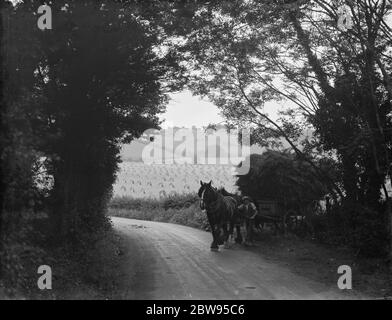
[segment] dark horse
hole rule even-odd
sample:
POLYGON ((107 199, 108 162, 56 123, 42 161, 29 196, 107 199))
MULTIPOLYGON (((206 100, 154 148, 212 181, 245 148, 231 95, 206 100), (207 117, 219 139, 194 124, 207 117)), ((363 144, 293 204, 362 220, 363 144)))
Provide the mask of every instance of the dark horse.
POLYGON ((201 186, 198 192, 198 194, 201 200, 200 203, 201 210, 206 210, 208 220, 210 225, 213 238, 211 245, 211 250, 215 251, 218 250, 218 245, 224 244, 228 246, 229 235, 233 233, 234 223, 234 219, 236 215, 237 207, 237 202, 232 196, 224 196, 213 187, 211 185, 212 180, 208 183, 204 183, 200 180, 201 186))
POLYGON ((241 244, 243 240, 241 233, 241 227, 244 223, 245 222, 240 210, 238 210, 238 208, 242 203, 242 199, 240 195, 231 193, 227 191, 224 187, 218 188, 218 192, 225 196, 233 197, 236 202, 236 206, 237 210, 235 210, 234 215, 232 221, 232 225, 230 230, 231 232, 229 233, 233 234, 234 230, 233 229, 234 226, 237 236, 236 234, 235 242, 241 244))

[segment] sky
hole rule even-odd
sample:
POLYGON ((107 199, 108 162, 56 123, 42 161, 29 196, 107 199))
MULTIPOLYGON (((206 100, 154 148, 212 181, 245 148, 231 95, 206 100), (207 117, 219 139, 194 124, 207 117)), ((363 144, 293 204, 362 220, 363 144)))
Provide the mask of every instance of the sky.
POLYGON ((171 100, 169 102, 165 113, 160 118, 165 121, 162 125, 164 128, 176 126, 182 127, 183 126, 189 128, 193 126, 200 127, 206 126, 211 123, 218 123, 224 121, 223 117, 220 116, 218 108, 207 99, 202 99, 197 96, 192 96, 191 91, 185 90, 178 93, 171 94, 170 96, 171 100))
MULTIPOLYGON (((193 125, 200 128, 209 124, 223 122, 224 118, 221 116, 218 108, 206 98, 202 99, 197 96, 192 96, 191 92, 185 89, 184 91, 170 95, 171 99, 168 104, 166 112, 159 117, 165 122, 161 125, 164 128, 176 126, 182 127, 192 127, 193 125)), ((265 105, 264 110, 269 114, 272 119, 276 120, 278 117, 278 110, 287 108, 292 106, 290 102, 283 102, 270 102, 265 105)), ((388 25, 392 26, 392 14, 387 17, 386 21, 388 25)))
MULTIPOLYGON (((206 98, 201 99, 199 96, 192 96, 192 92, 186 90, 170 95, 171 99, 167 106, 166 112, 161 115, 159 119, 164 120, 162 127, 165 128, 176 126, 189 128, 193 126, 200 128, 212 123, 217 124, 226 120, 220 115, 220 110, 211 102, 206 98)), ((290 102, 270 102, 265 105, 265 111, 270 115, 272 119, 276 120, 279 117, 277 111, 290 105, 290 102)))

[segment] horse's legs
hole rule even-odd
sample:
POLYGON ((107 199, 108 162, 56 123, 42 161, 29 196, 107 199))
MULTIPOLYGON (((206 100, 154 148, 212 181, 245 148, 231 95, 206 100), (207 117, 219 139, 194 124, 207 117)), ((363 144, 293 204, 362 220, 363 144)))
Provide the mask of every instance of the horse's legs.
POLYGON ((222 226, 217 225, 216 228, 216 241, 218 245, 223 245, 224 243, 225 238, 226 234, 224 227, 222 226), (222 232, 223 230, 223 234, 222 236, 222 232))
POLYGON ((234 221, 230 221, 229 226, 229 242, 234 242, 234 221))
POLYGON ((217 246, 220 244, 220 240, 219 238, 220 234, 219 229, 217 226, 214 226, 213 236, 213 240, 211 244, 211 249, 216 249, 220 248, 217 246))
POLYGON ((222 227, 223 228, 224 236, 224 246, 227 250, 230 247, 228 241, 230 233, 230 231, 229 231, 227 223, 224 223, 222 227))
POLYGON ((235 225, 237 235, 235 239, 235 242, 241 244, 243 240, 241 232, 241 224, 236 224, 236 227, 235 225))
POLYGON ((234 228, 234 224, 231 220, 229 223, 229 235, 233 234, 234 228))
POLYGON ((217 238, 216 225, 210 222, 211 231, 213 239, 213 240, 210 247, 211 249, 211 250, 215 251, 219 248, 217 244, 217 238))

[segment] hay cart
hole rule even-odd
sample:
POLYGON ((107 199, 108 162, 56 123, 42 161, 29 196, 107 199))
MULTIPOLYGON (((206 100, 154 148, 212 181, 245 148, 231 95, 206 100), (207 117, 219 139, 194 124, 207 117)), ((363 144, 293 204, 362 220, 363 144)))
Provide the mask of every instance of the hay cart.
POLYGON ((298 214, 292 210, 288 210, 283 204, 273 200, 256 200, 258 210, 257 221, 262 225, 266 224, 270 224, 274 226, 275 233, 280 232, 285 234, 287 230, 291 231, 295 229, 298 224, 298 214))

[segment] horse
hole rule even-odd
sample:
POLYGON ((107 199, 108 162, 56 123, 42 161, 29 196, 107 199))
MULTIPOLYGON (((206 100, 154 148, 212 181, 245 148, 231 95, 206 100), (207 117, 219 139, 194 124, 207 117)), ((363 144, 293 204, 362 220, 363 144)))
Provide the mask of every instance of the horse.
POLYGON ((198 192, 198 195, 200 199, 200 206, 202 210, 206 210, 208 221, 210 225, 213 238, 211 245, 211 250, 216 252, 223 243, 227 249, 229 236, 233 233, 234 219, 237 209, 237 201, 232 197, 223 195, 215 188, 211 186, 212 180, 208 183, 204 183, 200 181, 201 186, 198 192), (221 235, 223 229, 223 240, 221 235))
POLYGON ((232 221, 232 226, 230 230, 231 231, 231 235, 233 235, 234 228, 236 232, 236 235, 235 242, 239 244, 243 243, 243 238, 241 232, 241 227, 244 223, 244 218, 240 211, 239 212, 238 208, 242 203, 242 198, 240 195, 231 193, 227 191, 224 187, 222 187, 218 189, 218 193, 219 192, 224 196, 232 197, 236 202, 236 206, 237 210, 235 210, 232 221))

